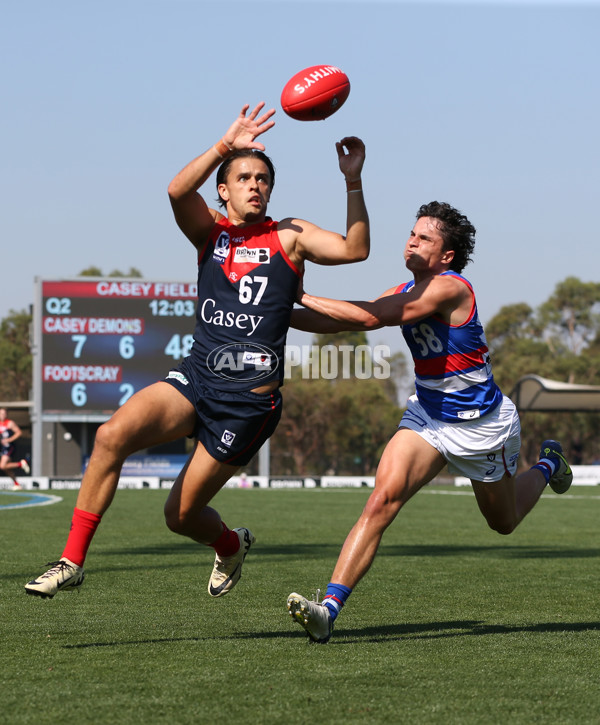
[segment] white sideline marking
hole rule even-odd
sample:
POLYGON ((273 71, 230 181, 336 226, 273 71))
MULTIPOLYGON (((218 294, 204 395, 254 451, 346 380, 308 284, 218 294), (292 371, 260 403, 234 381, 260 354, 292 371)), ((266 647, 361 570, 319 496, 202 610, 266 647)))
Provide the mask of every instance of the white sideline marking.
MULTIPOLYGON (((543 494, 541 498, 546 499, 554 499, 587 500, 600 500, 600 496, 579 495, 567 494, 543 494)), ((452 491, 428 489, 422 488, 419 493, 426 493, 440 495, 469 496, 474 495, 472 491, 452 491)))
POLYGON ((50 505, 62 501, 61 497, 52 495, 36 493, 31 493, 28 491, 15 491, 17 492, 0 491, 0 501, 2 500, 2 496, 28 495, 29 500, 12 504, 0 504, 0 510, 4 510, 22 508, 50 505))

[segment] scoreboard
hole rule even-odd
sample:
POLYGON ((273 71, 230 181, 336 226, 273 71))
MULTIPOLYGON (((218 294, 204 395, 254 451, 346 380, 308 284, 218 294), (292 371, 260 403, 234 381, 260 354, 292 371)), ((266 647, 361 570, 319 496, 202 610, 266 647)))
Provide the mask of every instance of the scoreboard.
POLYGON ((44 420, 86 420, 108 417, 137 391, 161 379, 190 352, 193 341, 197 292, 196 283, 155 281, 127 278, 80 278, 63 280, 37 280, 34 326, 34 349, 37 353, 36 383, 41 391, 38 410, 44 420))

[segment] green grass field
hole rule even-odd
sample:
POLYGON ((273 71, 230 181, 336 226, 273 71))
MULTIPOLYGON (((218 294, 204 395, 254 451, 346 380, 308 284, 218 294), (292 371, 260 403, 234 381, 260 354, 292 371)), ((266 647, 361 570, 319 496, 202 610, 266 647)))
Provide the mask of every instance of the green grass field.
MULTIPOLYGON (((254 723, 549 723, 598 723, 600 719, 600 616, 599 612, 600 490, 581 487, 568 497, 544 496, 528 519, 508 538, 488 530, 469 489, 432 488, 417 494, 387 532, 373 568, 350 598, 328 646, 309 645, 301 628, 290 620, 284 603, 293 589, 310 596, 318 586, 324 590, 342 542, 368 496, 367 490, 224 490, 215 502, 229 526, 247 525, 257 537, 238 586, 229 596, 213 601, 206 592, 213 552, 168 532, 162 520, 163 491, 120 491, 102 523, 86 561, 86 581, 79 593, 63 593, 48 601, 26 596, 22 585, 61 554, 76 493, 64 492, 62 502, 50 506, 0 511, 2 631, 0 666, 3 681, 0 723, 167 723, 171 725, 239 721, 254 723)), ((0 504, 15 503, 17 497, 0 494, 0 504)))

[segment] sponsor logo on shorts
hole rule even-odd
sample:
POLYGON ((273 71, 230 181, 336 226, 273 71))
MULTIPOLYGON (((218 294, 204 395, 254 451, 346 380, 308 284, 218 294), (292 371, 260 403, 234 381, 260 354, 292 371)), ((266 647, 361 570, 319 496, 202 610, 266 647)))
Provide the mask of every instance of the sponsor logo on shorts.
POLYGON ((214 261, 220 264, 224 264, 225 260, 229 254, 230 246, 230 238, 228 233, 224 231, 219 236, 215 244, 213 256, 214 261))
POLYGON ((207 366, 215 376, 228 380, 258 380, 270 375, 278 369, 279 361, 275 353, 268 347, 254 343, 228 343, 212 350, 207 357, 207 366))
POLYGON ((188 379, 179 371, 170 371, 166 377, 166 379, 174 379, 184 385, 188 385, 189 383, 188 379))
POLYGON ((221 442, 227 446, 230 448, 236 436, 236 434, 226 429, 223 433, 221 438, 221 442))

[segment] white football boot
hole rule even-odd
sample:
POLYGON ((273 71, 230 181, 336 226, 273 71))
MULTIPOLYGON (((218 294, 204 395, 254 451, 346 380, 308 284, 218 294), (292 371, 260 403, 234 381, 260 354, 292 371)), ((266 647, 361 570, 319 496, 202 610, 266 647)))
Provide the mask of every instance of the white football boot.
POLYGON ((38 596, 42 598, 51 598, 59 591, 79 589, 84 580, 84 569, 65 558, 63 558, 58 561, 49 563, 50 569, 35 579, 29 582, 25 586, 25 590, 27 594, 38 596))
POLYGON ((223 596, 230 592, 237 583, 241 577, 241 571, 244 560, 251 546, 255 541, 253 534, 246 528, 237 528, 232 530, 237 533, 240 541, 240 549, 233 556, 220 558, 218 554, 215 557, 214 568, 208 584, 208 592, 213 597, 218 597, 223 596))
POLYGON ((317 643, 324 644, 328 642, 331 636, 333 629, 333 623, 330 612, 326 606, 320 603, 309 600, 297 593, 291 593, 287 600, 287 608, 289 613, 293 620, 299 623, 305 630, 312 641, 317 643))

